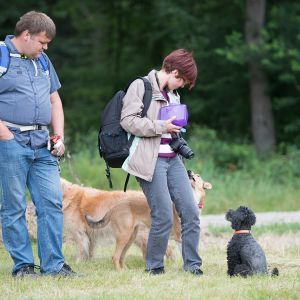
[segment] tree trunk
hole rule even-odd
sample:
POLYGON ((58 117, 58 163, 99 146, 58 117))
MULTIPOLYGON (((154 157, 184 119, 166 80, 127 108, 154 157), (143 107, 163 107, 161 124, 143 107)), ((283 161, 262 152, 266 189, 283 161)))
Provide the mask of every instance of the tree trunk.
POLYGON ((256 150, 260 154, 265 154, 271 151, 275 150, 275 138, 274 123, 270 97, 268 93, 269 89, 268 79, 261 67, 259 53, 259 49, 263 42, 261 34, 264 25, 265 11, 265 0, 247 0, 246 15, 246 28, 245 26, 246 39, 248 46, 254 46, 258 49, 250 54, 249 64, 250 82, 251 113, 252 125, 252 133, 256 150))

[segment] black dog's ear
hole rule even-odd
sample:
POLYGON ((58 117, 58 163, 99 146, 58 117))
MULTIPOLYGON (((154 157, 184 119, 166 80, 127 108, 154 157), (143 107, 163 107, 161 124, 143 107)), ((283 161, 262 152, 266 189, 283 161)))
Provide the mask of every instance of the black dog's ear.
POLYGON ((247 208, 246 207, 247 214, 245 220, 245 222, 251 226, 253 226, 256 222, 256 217, 254 213, 251 209, 247 208))
POLYGON ((232 222, 232 217, 233 211, 234 210, 230 209, 226 212, 225 218, 227 221, 232 222))

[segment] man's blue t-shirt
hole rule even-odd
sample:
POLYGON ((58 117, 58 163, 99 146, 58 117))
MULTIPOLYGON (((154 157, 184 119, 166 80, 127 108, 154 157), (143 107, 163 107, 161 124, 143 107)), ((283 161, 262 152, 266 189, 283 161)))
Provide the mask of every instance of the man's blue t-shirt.
MULTIPOLYGON (((50 95, 61 87, 58 77, 52 64, 49 58, 45 54, 49 68, 49 74, 44 71, 40 63, 37 59, 33 60, 16 57, 10 57, 10 64, 7 73, 0 78, 0 120, 22 125, 49 125, 51 121, 51 108, 50 95)), ((11 129, 14 133, 17 141, 23 144, 29 144, 34 148, 38 148, 43 146, 47 143, 48 137, 48 132, 43 130, 37 130, 20 133, 18 129, 11 129)), ((5 42, 11 53, 18 53, 11 40, 13 36, 6 36, 5 42)))

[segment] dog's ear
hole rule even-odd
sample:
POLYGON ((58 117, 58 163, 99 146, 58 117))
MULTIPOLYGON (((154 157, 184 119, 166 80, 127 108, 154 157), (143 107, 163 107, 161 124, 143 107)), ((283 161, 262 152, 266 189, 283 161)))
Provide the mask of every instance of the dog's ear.
POLYGON ((234 210, 230 209, 226 212, 225 219, 230 222, 232 221, 232 215, 233 211, 234 210))
POLYGON ((254 213, 251 209, 247 208, 246 207, 247 215, 245 219, 245 222, 251 226, 255 225, 256 221, 256 217, 254 213))
POLYGON ((212 189, 212 184, 208 182, 206 182, 204 181, 203 185, 204 189, 212 189))

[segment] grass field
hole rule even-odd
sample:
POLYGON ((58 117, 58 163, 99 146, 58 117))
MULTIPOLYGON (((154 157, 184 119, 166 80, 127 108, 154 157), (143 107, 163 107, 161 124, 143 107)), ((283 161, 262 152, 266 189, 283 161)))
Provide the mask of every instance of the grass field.
MULTIPOLYGON (((166 274, 158 276, 150 276, 144 273, 144 263, 139 249, 132 247, 129 251, 127 258, 127 269, 120 272, 114 271, 110 257, 113 252, 113 245, 98 248, 97 257, 92 261, 76 264, 74 260, 75 248, 73 244, 68 243, 64 244, 64 251, 67 261, 77 272, 81 273, 83 277, 67 278, 58 278, 42 277, 35 280, 17 280, 12 278, 10 274, 12 265, 10 258, 2 245, 0 247, 1 260, 0 269, 0 299, 120 299, 242 299, 300 299, 300 229, 298 225, 292 225, 292 227, 282 226, 272 225, 274 226, 262 226, 262 231, 257 227, 259 233, 256 237, 266 252, 269 268, 278 267, 280 272, 279 277, 275 278, 268 276, 255 276, 251 278, 229 278, 226 274, 226 245, 231 236, 231 231, 226 232, 221 228, 210 229, 202 233, 200 249, 203 265, 204 277, 198 278, 182 271, 180 253, 174 248, 176 255, 175 261, 166 261, 166 274)), ((33 249, 36 253, 36 244, 33 249)))
MULTIPOLYGON (((280 274, 278 278, 267 276, 255 276, 251 278, 228 278, 226 274, 226 246, 232 234, 230 227, 213 227, 203 230, 201 237, 200 252, 203 262, 204 277, 198 278, 183 271, 181 257, 175 245, 176 259, 172 261, 166 261, 166 274, 158 276, 150 276, 144 273, 145 264, 138 248, 132 247, 127 255, 127 269, 120 272, 114 271, 111 259, 114 249, 113 245, 99 247, 96 260, 75 264, 75 246, 66 242, 63 249, 67 262, 83 277, 67 278, 57 278, 43 277, 36 280, 16 280, 11 277, 12 262, 2 244, 0 244, 0 299, 81 299, 153 299, 158 300, 170 299, 174 300, 187 299, 258 299, 300 299, 300 224, 278 225, 255 227, 253 233, 265 251, 270 268, 278 267, 280 274)), ((200 133, 190 140, 196 155, 195 159, 187 162, 187 167, 200 174, 206 180, 212 183, 214 189, 207 191, 204 214, 224 213, 230 208, 246 205, 252 208, 255 212, 272 211, 293 211, 300 210, 300 171, 299 149, 293 149, 285 154, 279 154, 264 160, 257 158, 249 145, 227 144, 215 140, 214 136, 200 133)), ((100 159, 96 150, 96 136, 94 133, 83 140, 76 143, 76 151, 61 164, 62 176, 73 182, 101 189, 108 190, 104 162, 100 159)), ((127 174, 114 168, 112 172, 114 189, 122 189, 127 174)), ((129 189, 139 189, 135 179, 130 178, 129 189)), ((33 251, 37 253, 36 244, 33 251)))

